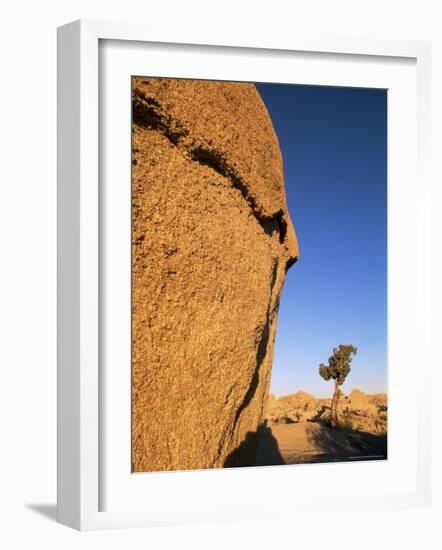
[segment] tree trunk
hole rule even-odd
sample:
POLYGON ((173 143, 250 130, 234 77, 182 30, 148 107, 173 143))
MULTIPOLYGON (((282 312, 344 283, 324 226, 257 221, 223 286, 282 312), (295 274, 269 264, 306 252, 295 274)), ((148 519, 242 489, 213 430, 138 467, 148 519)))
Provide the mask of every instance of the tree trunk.
POLYGON ((335 380, 335 384, 333 397, 331 406, 330 417, 330 425, 332 428, 336 428, 338 423, 337 411, 340 394, 340 392, 339 385, 337 380, 335 380))

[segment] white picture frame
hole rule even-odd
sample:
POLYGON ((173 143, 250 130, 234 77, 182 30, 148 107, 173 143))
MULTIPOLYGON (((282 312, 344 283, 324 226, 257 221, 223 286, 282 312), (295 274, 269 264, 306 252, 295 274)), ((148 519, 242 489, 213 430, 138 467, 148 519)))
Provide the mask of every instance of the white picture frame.
MULTIPOLYGON (((94 21, 76 21, 60 28, 58 32, 58 389, 58 522, 83 530, 262 517, 266 494, 259 502, 251 496, 247 506, 203 501, 201 494, 188 494, 189 504, 182 502, 174 506, 132 507, 124 503, 109 510, 102 510, 100 491, 103 476, 100 450, 102 443, 100 416, 104 412, 100 402, 100 297, 101 263, 99 214, 101 206, 99 165, 100 151, 100 66, 100 41, 125 41, 129 43, 174 44, 178 47, 204 46, 209 57, 214 48, 229 48, 230 56, 253 50, 282 56, 290 52, 302 52, 314 55, 369 56, 385 59, 398 58, 412 59, 416 63, 417 79, 417 178, 413 178, 418 203, 414 214, 418 263, 413 287, 408 289, 415 299, 415 328, 419 331, 416 346, 422 365, 416 384, 416 489, 406 494, 400 491, 383 494, 350 495, 337 497, 325 495, 302 499, 302 510, 307 513, 323 505, 329 508, 331 503, 366 509, 427 506, 431 497, 430 437, 429 427, 430 404, 426 388, 430 387, 430 352, 427 345, 430 331, 431 277, 430 219, 432 190, 429 176, 430 64, 431 44, 424 42, 394 41, 344 37, 282 37, 270 44, 263 38, 250 39, 229 36, 213 42, 203 35, 187 36, 185 30, 168 37, 166 33, 134 24, 94 21)), ((169 486, 190 473, 160 474, 155 486, 169 486)), ((278 515, 288 514, 300 504, 288 496, 278 515)), ((264 474, 284 483, 286 468, 264 474)), ((208 483, 207 472, 192 472, 192 483, 199 478, 208 483)), ((228 474, 237 478, 242 475, 239 469, 228 474)), ((341 464, 340 476, 346 476, 341 464)))

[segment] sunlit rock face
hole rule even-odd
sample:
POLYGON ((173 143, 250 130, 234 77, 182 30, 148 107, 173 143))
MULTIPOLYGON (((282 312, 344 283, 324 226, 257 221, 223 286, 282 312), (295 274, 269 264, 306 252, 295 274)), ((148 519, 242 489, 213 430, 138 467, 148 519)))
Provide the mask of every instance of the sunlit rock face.
POLYGON ((297 242, 286 205, 281 155, 271 120, 254 84, 141 78, 133 78, 132 270, 132 467, 135 472, 250 465, 254 463, 256 448, 256 431, 262 418, 269 387, 278 304, 286 272, 298 256, 297 242))

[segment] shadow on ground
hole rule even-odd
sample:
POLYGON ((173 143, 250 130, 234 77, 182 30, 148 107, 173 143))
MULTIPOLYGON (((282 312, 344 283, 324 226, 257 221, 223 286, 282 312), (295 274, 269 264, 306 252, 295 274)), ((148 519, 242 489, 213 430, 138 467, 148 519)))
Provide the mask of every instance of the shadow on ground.
POLYGON ((274 436, 271 427, 264 425, 258 430, 259 438, 255 461, 255 466, 272 465, 280 465, 287 464, 281 453, 277 440, 274 436))
POLYGON ((227 468, 231 467, 271 465, 278 465, 285 464, 276 439, 273 435, 271 428, 263 424, 257 432, 248 432, 245 439, 226 459, 223 466, 227 468))
POLYGON ((313 429, 308 431, 308 438, 309 442, 318 452, 317 461, 363 460, 376 459, 387 459, 387 434, 374 435, 370 433, 348 429, 333 429, 324 423, 315 423, 319 429, 313 429))
POLYGON ((369 433, 347 429, 333 429, 323 422, 301 422, 264 425, 256 432, 249 432, 244 440, 226 459, 223 467, 260 466, 270 466, 274 465, 333 462, 387 459, 387 434, 376 435, 369 433))
POLYGON ((26 504, 24 507, 52 521, 56 521, 57 517, 57 508, 56 504, 26 504))

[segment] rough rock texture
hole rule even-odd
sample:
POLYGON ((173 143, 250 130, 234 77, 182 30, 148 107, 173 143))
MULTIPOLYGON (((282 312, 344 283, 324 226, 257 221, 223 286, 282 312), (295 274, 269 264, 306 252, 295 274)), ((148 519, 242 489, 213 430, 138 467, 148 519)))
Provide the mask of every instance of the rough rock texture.
POLYGON ((133 78, 132 279, 132 471, 154 471, 248 465, 254 464, 257 441, 256 435, 268 393, 278 306, 286 271, 298 256, 296 237, 286 208, 281 156, 270 118, 254 85, 250 84, 139 78, 133 78))
POLYGON ((271 394, 270 394, 265 411, 265 417, 269 422, 278 423, 291 423, 311 420, 317 416, 321 411, 321 406, 315 397, 303 391, 300 391, 295 393, 283 396, 277 399, 271 394))
POLYGON ((357 389, 353 389, 348 396, 341 400, 339 408, 344 411, 351 411, 356 414, 360 414, 366 416, 376 417, 378 413, 378 407, 371 401, 370 397, 361 391, 357 389))

